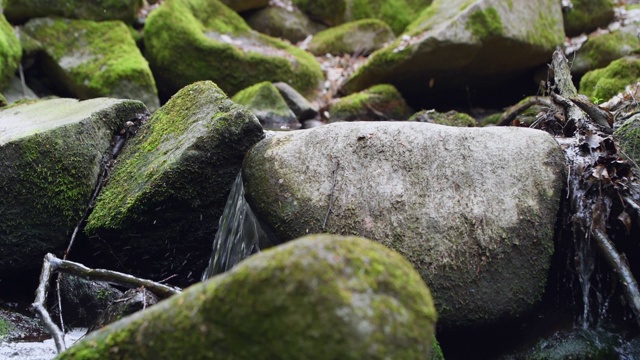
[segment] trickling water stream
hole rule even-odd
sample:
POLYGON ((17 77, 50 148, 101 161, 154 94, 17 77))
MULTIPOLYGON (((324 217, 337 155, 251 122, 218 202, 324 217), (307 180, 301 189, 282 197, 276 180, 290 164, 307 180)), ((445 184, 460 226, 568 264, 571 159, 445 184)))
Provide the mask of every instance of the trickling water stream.
POLYGON ((267 236, 260 226, 255 216, 246 201, 244 195, 245 193, 241 173, 236 178, 233 184, 222 215, 219 221, 219 227, 213 241, 213 246, 212 253, 209 264, 202 277, 203 281, 215 275, 229 270, 239 262, 268 245, 269 241, 267 236))

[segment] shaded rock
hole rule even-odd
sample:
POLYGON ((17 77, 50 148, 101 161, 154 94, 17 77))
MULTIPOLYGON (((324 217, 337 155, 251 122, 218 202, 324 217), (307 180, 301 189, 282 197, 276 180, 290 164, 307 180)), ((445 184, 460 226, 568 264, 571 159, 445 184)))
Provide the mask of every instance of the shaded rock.
POLYGON ((7 21, 3 14, 0 12, 0 90, 4 87, 14 75, 18 67, 22 55, 22 51, 20 43, 14 32, 13 28, 7 21))
POLYGON ((120 293, 117 299, 112 299, 100 314, 93 319, 94 320, 88 330, 88 332, 94 331, 134 313, 145 309, 158 303, 159 299, 154 294, 142 287, 142 288, 131 289, 127 290, 124 294, 120 293))
POLYGON ((315 35, 309 43, 307 50, 315 55, 320 56, 329 53, 335 55, 350 54, 367 55, 376 50, 380 49, 388 42, 395 40, 396 37, 390 27, 382 21, 375 19, 365 19, 357 21, 350 22, 320 32, 315 35))
POLYGON ((288 9, 281 7, 271 6, 251 13, 246 16, 246 20, 249 26, 255 30, 267 35, 288 40, 293 43, 299 42, 305 39, 307 36, 312 35, 322 30, 326 29, 326 26, 312 21, 301 11, 295 7, 288 9))
POLYGON ((584 32, 587 33, 600 27, 606 27, 614 18, 614 4, 612 0, 571 0, 572 7, 566 10, 564 14, 564 26, 567 36, 577 36, 584 32))
POLYGON ((122 292, 110 286, 107 282, 91 281, 71 275, 66 274, 62 274, 60 284, 62 303, 62 312, 64 321, 67 326, 76 327, 86 327, 95 322, 98 318, 110 305, 114 301, 122 297, 122 292))
POLYGON ((76 359, 87 352, 100 359, 171 358, 209 358, 260 359, 276 357, 282 359, 427 359, 431 350, 436 315, 428 288, 409 263, 398 254, 380 245, 362 238, 327 235, 313 235, 259 253, 243 261, 230 271, 198 284, 144 311, 132 315, 91 334, 60 355, 58 359, 76 359))
POLYGON ((591 98, 593 102, 599 102, 606 101, 625 89, 626 86, 637 82, 640 78, 640 58, 632 57, 626 57, 611 62, 607 67, 590 71, 583 76, 580 81, 579 92, 591 98))
POLYGON ((34 100, 39 98, 26 84, 23 84, 19 78, 14 76, 14 77, 10 79, 9 83, 3 92, 7 102, 12 103, 21 100, 34 100))
POLYGON ((146 54, 157 81, 162 96, 167 97, 182 87, 198 80, 212 80, 224 91, 229 94, 234 94, 254 84, 264 81, 286 81, 304 95, 309 96, 318 90, 323 76, 320 66, 314 57, 302 50, 286 43, 251 30, 241 17, 227 7, 216 0, 208 1, 204 3, 194 0, 174 0, 165 2, 148 17, 144 32, 146 54))
POLYGON ((248 10, 259 9, 268 6, 270 0, 221 0, 221 2, 230 8, 237 12, 247 11, 248 10))
POLYGON ((397 34, 401 33, 409 23, 416 19, 422 10, 432 2, 429 0, 375 0, 361 1, 354 3, 348 0, 293 0, 293 3, 306 13, 313 19, 317 19, 331 26, 335 26, 351 21, 372 18, 380 19, 389 25, 393 30, 397 34))
POLYGON ((283 82, 278 82, 273 84, 285 101, 288 106, 293 112, 295 114, 299 121, 304 121, 313 118, 318 115, 318 111, 317 107, 311 103, 291 86, 283 82))
POLYGON ((240 169, 242 160, 247 150, 263 137, 263 131, 256 117, 243 107, 234 103, 212 81, 196 82, 184 88, 159 109, 128 143, 119 157, 117 165, 97 200, 95 207, 84 230, 99 237, 92 237, 92 243, 103 259, 96 267, 104 267, 104 262, 119 270, 150 279, 161 280, 175 274, 170 282, 183 286, 197 281, 206 266, 217 225, 232 184, 240 169))
POLYGON ((560 3, 554 0, 548 0, 533 2, 526 0, 503 1, 499 0, 486 0, 471 2, 463 0, 437 0, 420 14, 419 18, 409 25, 405 33, 393 43, 373 53, 365 64, 356 71, 342 88, 345 93, 352 93, 379 83, 389 83, 394 85, 404 94, 410 93, 421 99, 431 94, 436 94, 444 89, 473 87, 486 88, 511 80, 516 75, 548 61, 555 47, 564 43, 564 36, 560 3))
POLYGON ((107 0, 94 0, 90 1, 80 0, 50 1, 52 0, 4 0, 2 4, 5 16, 13 23, 20 23, 32 18, 56 16, 60 17, 99 21, 106 20, 121 20, 125 22, 132 23, 135 19, 143 3, 141 0, 121 0, 117 1, 107 0))
POLYGON ((277 88, 271 82, 261 82, 239 92, 233 96, 232 100, 237 103, 246 106, 260 121, 264 128, 269 129, 296 129, 301 126, 292 110, 287 105, 277 88))
POLYGON ((108 97, 132 99, 144 102, 152 113, 159 107, 159 102, 155 82, 148 64, 137 47, 128 27, 120 21, 112 21, 98 22, 79 20, 41 18, 29 21, 23 28, 24 32, 40 43, 44 52, 43 67, 72 96, 84 99, 104 96, 108 97))
POLYGON ((339 99, 329 107, 330 118, 330 122, 345 121, 370 121, 393 120, 405 120, 409 118, 413 112, 401 95, 394 86, 386 84, 374 86, 362 92, 349 95, 339 99))
POLYGON ((452 110, 445 113, 441 113, 434 110, 423 110, 416 113, 409 118, 409 121, 423 122, 442 125, 464 127, 472 127, 476 126, 476 122, 474 118, 467 114, 452 110))
POLYGON ((302 123, 302 129, 309 129, 320 126, 325 125, 325 123, 319 120, 311 119, 309 120, 307 120, 302 123))
POLYGON ((439 314, 439 322, 443 327, 454 328, 512 318, 525 315, 540 298, 545 288, 553 247, 554 228, 564 181, 564 155, 555 140, 546 132, 522 128, 460 128, 413 122, 358 122, 332 124, 300 132, 278 133, 254 146, 243 163, 246 197, 255 213, 282 242, 293 239, 308 231, 365 236, 397 251, 409 260, 432 290, 439 314))
POLYGON ((622 126, 615 131, 614 136, 618 139, 620 147, 623 153, 630 157, 636 164, 640 164, 640 115, 636 114, 623 123, 622 126))
MULTIPOLYGON (((636 53, 640 50, 640 40, 636 35, 637 26, 629 26, 612 32, 603 34, 590 36, 587 41, 575 54, 575 58, 572 63, 571 70, 572 74, 577 75, 581 75, 591 70, 605 67, 615 60, 636 53)), ((568 58, 572 58, 571 53, 568 58)))
POLYGON ((9 107, 0 111, 0 185, 3 195, 0 199, 0 252, 0 276, 6 276, 26 270, 41 268, 43 256, 48 252, 58 253, 68 241, 72 231, 86 209, 98 177, 105 154, 110 147, 110 142, 115 132, 127 121, 146 116, 147 110, 141 102, 100 98, 80 102, 74 99, 57 99, 31 102, 9 107))
POLYGON ((30 340, 40 338, 44 338, 48 336, 48 334, 42 326, 37 318, 26 316, 17 312, 0 309, 0 347, 6 342, 30 340))

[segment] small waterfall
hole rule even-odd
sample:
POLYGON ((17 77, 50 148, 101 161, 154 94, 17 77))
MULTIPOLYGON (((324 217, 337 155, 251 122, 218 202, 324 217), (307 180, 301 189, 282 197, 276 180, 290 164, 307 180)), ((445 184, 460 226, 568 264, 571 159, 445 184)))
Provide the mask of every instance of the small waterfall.
POLYGON ((233 184, 222 215, 219 221, 219 226, 213 241, 213 248, 209 264, 202 277, 203 281, 215 275, 226 271, 230 269, 242 260, 255 253, 260 251, 260 246, 264 247, 270 243, 267 236, 260 226, 256 218, 245 199, 243 183, 241 173, 239 173, 233 184))

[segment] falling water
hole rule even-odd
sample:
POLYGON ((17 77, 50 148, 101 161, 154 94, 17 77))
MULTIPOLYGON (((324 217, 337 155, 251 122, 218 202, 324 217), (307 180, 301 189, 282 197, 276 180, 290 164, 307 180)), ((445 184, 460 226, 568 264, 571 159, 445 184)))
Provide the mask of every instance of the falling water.
POLYGON ((213 241, 213 248, 209 264, 202 277, 203 281, 215 275, 226 271, 230 269, 242 260, 255 253, 260 251, 260 247, 269 244, 267 236, 260 226, 252 211, 246 201, 242 178, 240 173, 236 178, 233 184, 222 215, 219 221, 218 229, 213 241))

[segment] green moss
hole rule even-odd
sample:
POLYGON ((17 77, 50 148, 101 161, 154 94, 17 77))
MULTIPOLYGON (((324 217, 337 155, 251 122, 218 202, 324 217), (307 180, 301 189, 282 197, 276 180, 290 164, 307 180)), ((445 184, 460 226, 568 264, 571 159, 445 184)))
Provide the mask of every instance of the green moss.
POLYGON ((583 66, 589 70, 605 67, 615 60, 633 53, 640 50, 640 39, 634 34, 617 30, 613 32, 591 37, 588 40, 578 51, 578 55, 583 58, 588 63, 583 66))
POLYGON ((100 21, 107 20, 120 20, 131 23, 135 20, 138 12, 143 4, 142 0, 95 0, 91 1, 77 0, 54 1, 46 0, 4 0, 3 6, 5 14, 9 20, 15 23, 20 23, 32 18, 55 16, 69 18, 100 21))
POLYGON ((235 93, 260 81, 285 81, 305 95, 312 95, 318 90, 323 74, 318 62, 307 52, 276 39, 251 31, 247 24, 233 11, 216 1, 190 0, 176 0, 165 2, 148 17, 144 32, 144 39, 147 55, 162 93, 166 98, 182 87, 195 81, 208 79, 213 81, 228 93, 235 93), (233 38, 233 43, 225 42, 222 35, 233 38), (174 55, 181 54, 180 58, 174 55))
MULTIPOLYGON (((537 12, 537 14, 533 28, 533 30, 526 35, 526 40, 532 44, 539 46, 546 49, 551 49, 564 43, 564 35, 561 31, 557 31, 559 22, 559 19, 550 13, 543 11, 537 12)), ((548 1, 555 2, 555 0, 546 0, 548 1)), ((556 6, 554 4, 549 6, 556 6)))
POLYGON ((423 110, 412 115, 409 121, 416 121, 432 123, 449 126, 468 127, 475 127, 477 123, 474 118, 467 114, 455 111, 451 111, 444 113, 440 113, 433 110, 423 110))
POLYGON ((375 120, 405 120, 411 115, 412 111, 408 106, 402 96, 393 85, 385 84, 380 84, 358 93, 355 93, 340 99, 332 105, 329 111, 331 115, 331 121, 375 120))
POLYGON ((282 113, 289 113, 290 110, 277 88, 270 82, 261 82, 239 92, 231 98, 233 101, 239 104, 258 109, 269 109, 275 112, 282 113))
POLYGON ((572 0, 573 7, 564 14, 564 23, 567 36, 575 36, 585 32, 589 32, 607 24, 614 19, 614 5, 612 0, 572 0))
POLYGON ((6 85, 11 77, 13 77, 20 61, 22 54, 22 49, 19 41, 15 34, 12 26, 7 21, 3 14, 0 13, 0 89, 6 85))
POLYGON ((640 116, 634 116, 625 122, 615 133, 615 135, 619 142, 621 149, 625 155, 631 158, 636 164, 640 164, 640 116))
POLYGON ((150 98, 156 100, 154 105, 157 106, 155 82, 148 65, 137 47, 128 27, 120 21, 95 22, 91 21, 60 19, 36 19, 26 24, 24 28, 25 32, 42 44, 49 59, 48 66, 54 73, 58 73, 69 91, 79 98, 84 99, 105 96, 125 98, 139 98, 149 105, 153 102, 130 88, 135 88, 148 93, 150 98))
POLYGON ((392 31, 387 24, 380 20, 374 19, 364 19, 343 24, 320 32, 316 34, 308 45, 308 51, 316 55, 323 55, 328 53, 336 55, 359 53, 368 54, 375 50, 382 48, 385 43, 396 39, 392 31))
POLYGON ((632 58, 622 58, 612 62, 606 68, 594 70, 587 73, 582 77, 579 88, 581 93, 586 95, 591 98, 597 98, 607 100, 624 90, 625 86, 636 83, 640 77, 640 59, 632 58))
POLYGON ((229 272, 187 289, 183 293, 93 333, 60 355, 58 359, 87 359, 110 358, 115 352, 120 359, 132 359, 150 357, 183 358, 261 359, 266 358, 299 359, 301 353, 308 359, 357 359, 374 358, 415 359, 428 357, 432 349, 433 327, 437 317, 429 291, 420 277, 405 259, 385 247, 362 238, 317 235, 306 237, 260 253, 246 260, 229 272))
POLYGON ((481 39, 486 39, 492 37, 501 35, 503 32, 503 25, 500 16, 495 8, 490 7, 484 10, 478 10, 470 14, 466 26, 468 30, 481 39))
POLYGON ((13 327, 11 323, 7 320, 3 318, 0 318, 0 341, 9 334, 9 333, 13 327))

